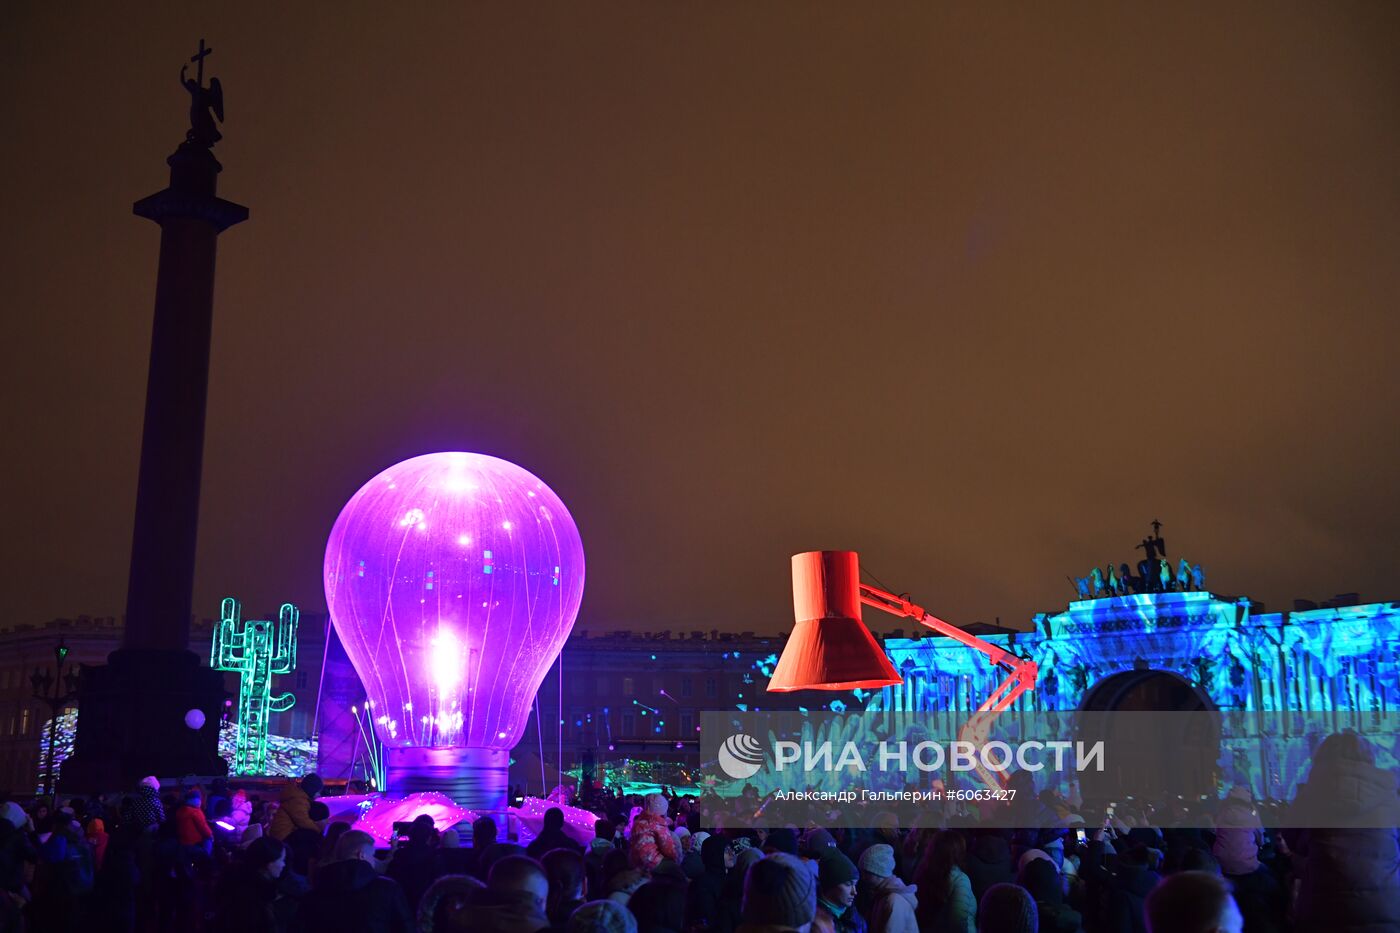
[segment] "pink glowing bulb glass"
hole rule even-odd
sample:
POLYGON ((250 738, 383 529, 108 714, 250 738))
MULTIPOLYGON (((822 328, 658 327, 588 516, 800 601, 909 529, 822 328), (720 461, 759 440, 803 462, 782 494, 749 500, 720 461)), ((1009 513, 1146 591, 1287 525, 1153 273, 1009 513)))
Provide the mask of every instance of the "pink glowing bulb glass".
POLYGON ((574 626, 584 587, 584 557, 578 530, 563 503, 540 479, 513 463, 481 454, 448 452, 420 456, 400 463, 371 479, 345 505, 332 529, 324 560, 324 585, 331 618, 374 707, 375 728, 383 744, 392 748, 427 747, 513 748, 523 732, 536 691, 574 626))

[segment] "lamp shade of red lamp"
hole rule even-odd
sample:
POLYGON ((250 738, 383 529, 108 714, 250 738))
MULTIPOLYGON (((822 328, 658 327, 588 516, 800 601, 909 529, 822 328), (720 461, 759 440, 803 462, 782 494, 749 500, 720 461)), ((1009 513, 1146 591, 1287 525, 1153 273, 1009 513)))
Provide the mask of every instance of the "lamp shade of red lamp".
POLYGON ((884 651, 861 620, 858 555, 852 551, 811 551, 792 555, 793 594, 796 623, 775 668, 767 689, 772 692, 787 692, 806 689, 829 690, 871 689, 903 683, 884 651))

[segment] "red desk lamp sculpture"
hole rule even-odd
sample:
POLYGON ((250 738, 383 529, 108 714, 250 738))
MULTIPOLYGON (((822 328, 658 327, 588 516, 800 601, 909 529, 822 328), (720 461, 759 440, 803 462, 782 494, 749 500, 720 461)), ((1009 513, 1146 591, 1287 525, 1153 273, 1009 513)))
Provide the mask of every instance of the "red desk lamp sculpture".
MULTIPOLYGON (((792 556, 793 593, 796 623, 768 684, 768 691, 872 689, 904 682, 861 619, 861 603, 913 620, 988 656, 994 664, 1008 671, 1005 679, 959 731, 959 740, 985 745, 994 718, 1036 683, 1038 666, 929 614, 909 599, 859 582, 858 553, 851 551, 809 551, 792 556)), ((990 785, 1000 786, 1002 779, 977 769, 990 785)))

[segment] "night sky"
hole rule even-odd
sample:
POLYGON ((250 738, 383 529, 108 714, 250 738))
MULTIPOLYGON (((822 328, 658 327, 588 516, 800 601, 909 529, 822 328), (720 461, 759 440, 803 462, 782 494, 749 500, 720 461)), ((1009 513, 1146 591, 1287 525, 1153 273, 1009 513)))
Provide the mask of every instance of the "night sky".
POLYGON ((1288 608, 1293 597, 1398 598, 1400 322, 1400 4, 1309 3, 957 7, 844 4, 445 4, 223 5, 18 2, 0 7, 0 303, 4 308, 4 625, 80 614, 119 615, 124 607, 159 231, 129 206, 167 183, 164 162, 188 125, 178 69, 205 36, 227 97, 220 195, 250 206, 252 219, 221 237, 195 612, 212 617, 226 594, 259 612, 285 599, 322 612, 322 549, 341 505, 364 481, 399 459, 444 448, 486 452, 526 465, 570 505, 588 552, 585 628, 779 630, 791 625, 788 555, 809 548, 856 548, 869 571, 951 621, 1025 622, 1073 595, 1065 575, 1127 559, 1158 517, 1171 554, 1205 564, 1209 588, 1288 608))

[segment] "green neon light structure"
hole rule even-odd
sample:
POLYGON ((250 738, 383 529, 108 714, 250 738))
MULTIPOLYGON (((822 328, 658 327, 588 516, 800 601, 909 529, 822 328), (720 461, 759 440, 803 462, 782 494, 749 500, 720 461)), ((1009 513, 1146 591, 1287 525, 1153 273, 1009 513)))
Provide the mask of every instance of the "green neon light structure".
POLYGON ((240 621, 241 607, 236 599, 224 598, 221 608, 221 617, 212 639, 211 668, 241 673, 237 716, 238 736, 233 774, 260 774, 265 772, 269 718, 272 713, 286 711, 294 705, 295 699, 291 692, 271 696, 271 675, 290 673, 296 666, 296 635, 299 617, 298 609, 290 603, 282 604, 277 622, 262 620, 240 621))

